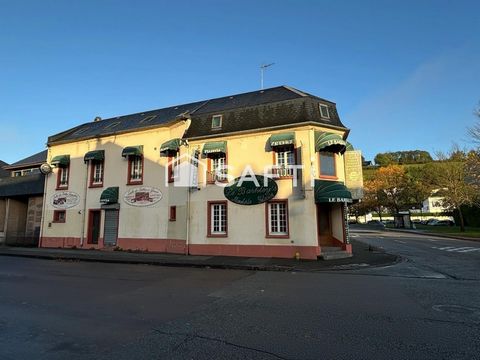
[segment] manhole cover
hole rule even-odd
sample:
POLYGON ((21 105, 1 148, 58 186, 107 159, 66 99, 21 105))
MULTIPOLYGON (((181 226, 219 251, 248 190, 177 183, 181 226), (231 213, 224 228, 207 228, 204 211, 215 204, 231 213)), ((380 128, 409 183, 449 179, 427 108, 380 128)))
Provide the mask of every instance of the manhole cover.
POLYGON ((447 312, 461 314, 469 314, 480 313, 480 309, 477 308, 467 307, 459 305, 434 305, 432 308, 437 311, 442 312, 447 312))

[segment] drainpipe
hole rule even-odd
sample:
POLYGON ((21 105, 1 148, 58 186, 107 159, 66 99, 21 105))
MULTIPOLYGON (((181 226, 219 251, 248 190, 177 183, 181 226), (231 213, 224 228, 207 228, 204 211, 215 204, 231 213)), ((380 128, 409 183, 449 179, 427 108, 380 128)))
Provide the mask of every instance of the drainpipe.
MULTIPOLYGON (((87 195, 88 183, 88 162, 87 164, 85 174, 84 196, 83 207, 82 222, 82 226, 80 242, 80 247, 83 247, 84 241, 85 232, 86 212, 87 195)), ((87 152, 90 151, 90 144, 88 144, 87 152)))
MULTIPOLYGON (((189 255, 190 225, 190 194, 191 190, 190 186, 186 186, 187 192, 187 207, 186 211, 187 215, 186 220, 186 255, 189 255)), ((191 166, 188 167, 189 174, 188 175, 189 179, 189 183, 192 179, 191 178, 191 166)), ((186 145, 187 149, 187 153, 188 153, 190 157, 189 147, 189 146, 188 142, 186 145)))
POLYGON ((44 223, 46 220, 45 216, 46 212, 46 200, 47 186, 48 178, 50 174, 51 173, 43 175, 45 179, 44 184, 43 198, 42 209, 42 220, 40 224, 40 236, 38 248, 42 246, 43 233, 44 227, 44 223))
POLYGON ((10 198, 7 198, 6 205, 5 219, 3 231, 4 233, 4 244, 2 245, 6 245, 7 243, 7 239, 8 223, 10 208, 10 198))

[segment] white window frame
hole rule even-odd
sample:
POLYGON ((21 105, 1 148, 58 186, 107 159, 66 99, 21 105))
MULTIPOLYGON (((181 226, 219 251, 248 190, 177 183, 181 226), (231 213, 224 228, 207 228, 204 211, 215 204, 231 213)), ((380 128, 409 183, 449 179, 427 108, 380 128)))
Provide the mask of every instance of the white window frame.
POLYGON ((141 182, 143 177, 143 161, 142 156, 134 155, 136 156, 131 156, 130 162, 131 160, 130 168, 129 181, 132 182, 141 182))
POLYGON ((293 176, 294 167, 291 167, 296 165, 295 152, 294 146, 286 148, 286 147, 275 150, 275 172, 278 177, 289 177, 293 176))
POLYGON ((329 108, 327 105, 323 104, 319 104, 319 109, 321 117, 325 119, 330 119, 330 115, 329 108), (322 109, 325 109, 326 111, 327 116, 326 114, 326 116, 324 115, 322 109))
POLYGON ((288 205, 287 201, 275 201, 273 202, 268 202, 267 205, 268 227, 268 231, 267 232, 268 236, 278 236, 285 237, 289 236, 289 222, 288 205))
POLYGON ((66 167, 59 167, 60 174, 59 187, 67 187, 69 182, 69 166, 64 166, 66 167))
POLYGON ((210 209, 210 231, 209 235, 216 236, 226 236, 227 234, 228 221, 227 204, 219 202, 220 203, 211 202, 213 203, 209 203, 210 209))
POLYGON ((92 170, 93 171, 92 178, 92 185, 99 185, 103 184, 104 168, 104 161, 96 161, 93 163, 92 170), (97 177, 97 173, 98 171, 98 175, 97 177))
POLYGON ((223 116, 224 115, 219 114, 217 115, 213 115, 212 118, 211 128, 214 129, 220 129, 222 128, 223 116), (216 127, 214 124, 214 123, 216 119, 219 119, 219 123, 216 127))

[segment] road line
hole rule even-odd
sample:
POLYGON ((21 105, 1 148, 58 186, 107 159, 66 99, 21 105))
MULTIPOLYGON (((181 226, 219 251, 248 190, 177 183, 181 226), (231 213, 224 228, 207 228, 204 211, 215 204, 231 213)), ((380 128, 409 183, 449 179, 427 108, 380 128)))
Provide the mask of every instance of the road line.
POLYGON ((459 252, 463 253, 476 251, 480 251, 480 248, 471 248, 471 249, 459 251, 459 252))
POLYGON ((445 250, 449 252, 456 251, 471 249, 475 249, 471 247, 459 247, 461 248, 456 248, 445 250))
POLYGON ((406 242, 398 240, 394 240, 395 242, 405 244, 406 242))
POLYGON ((456 248, 452 246, 448 246, 448 247, 437 248, 440 250, 444 250, 456 248))

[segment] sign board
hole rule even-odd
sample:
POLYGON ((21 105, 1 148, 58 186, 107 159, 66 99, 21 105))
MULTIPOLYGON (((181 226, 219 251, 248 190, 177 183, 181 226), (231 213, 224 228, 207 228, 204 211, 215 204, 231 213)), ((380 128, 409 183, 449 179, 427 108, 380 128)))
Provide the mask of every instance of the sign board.
POLYGON ((251 177, 241 177, 237 178, 226 186, 224 189, 224 194, 227 199, 237 204, 244 205, 256 205, 271 200, 278 193, 278 187, 276 183, 273 179, 259 175, 255 175, 255 178, 251 177))
POLYGON ((345 185, 352 194, 352 199, 356 199, 355 200, 363 198, 363 182, 362 159, 361 150, 354 150, 352 151, 347 151, 344 153, 345 171, 345 185))
POLYGON ((163 195, 159 189, 152 187, 142 186, 144 187, 139 187, 131 189, 124 194, 124 200, 128 205, 140 207, 149 206, 154 204, 158 202, 162 199, 163 195))
POLYGON ((79 194, 76 193, 71 191, 63 191, 59 192, 55 192, 52 196, 51 199, 51 203, 54 208, 61 209, 66 209, 71 208, 79 204, 80 200, 79 194))

